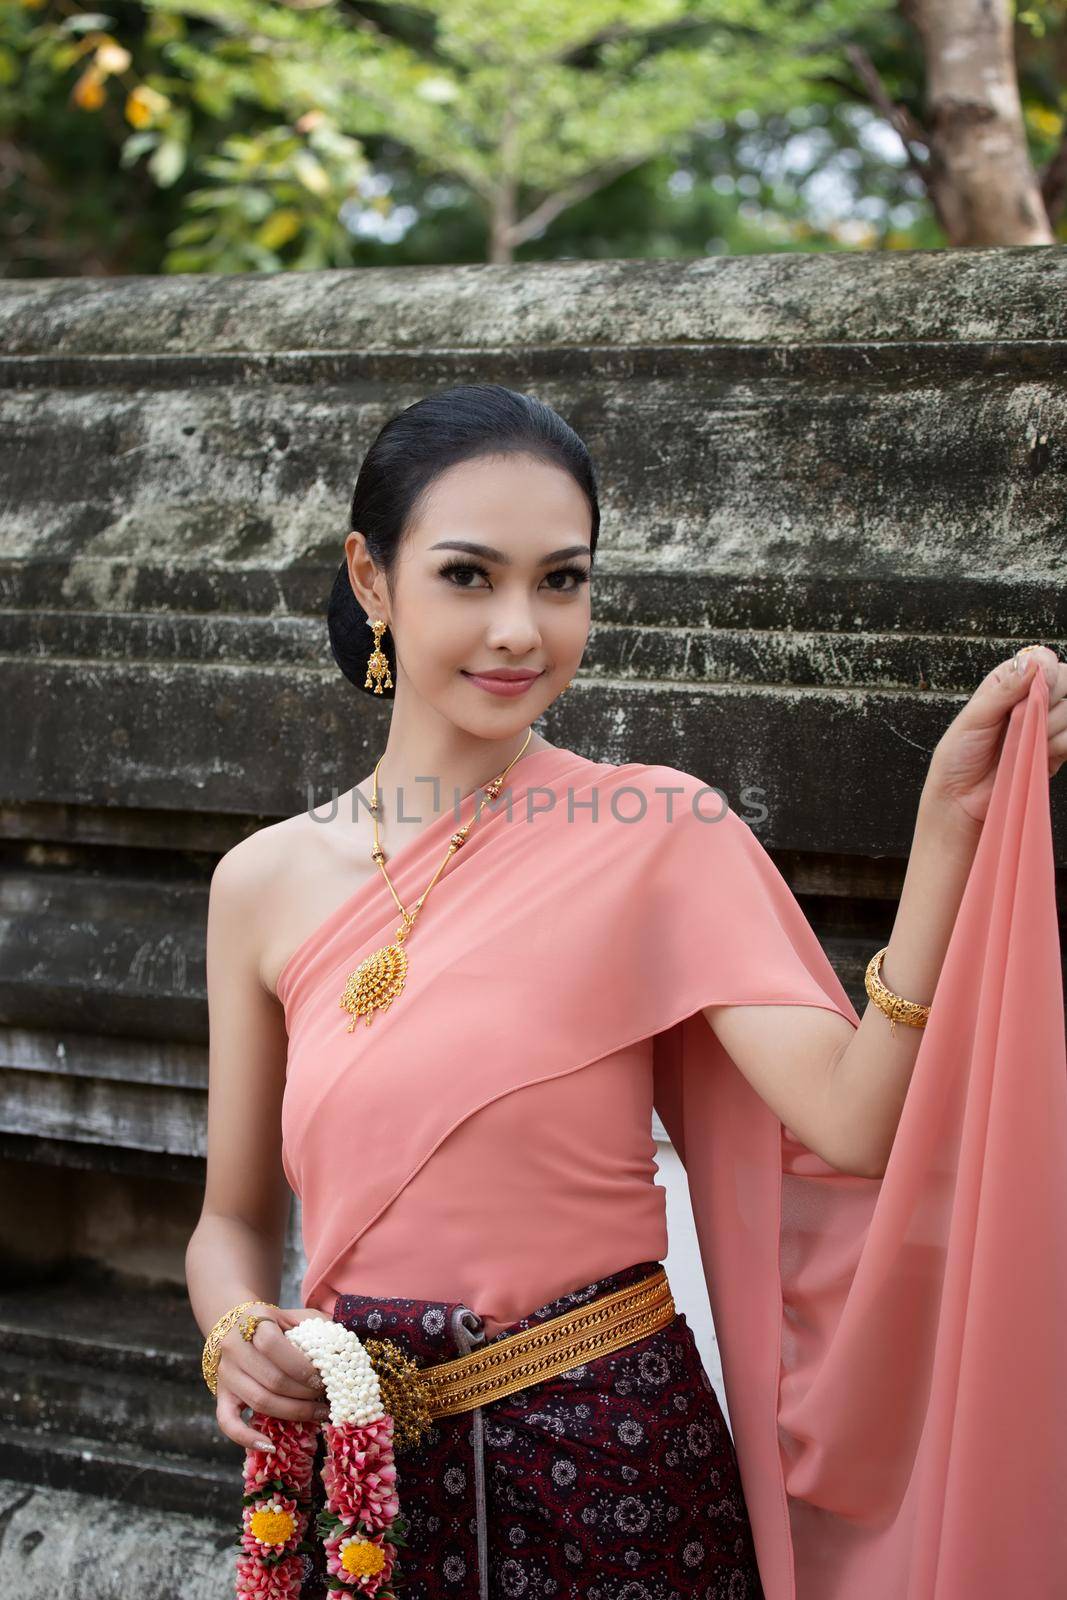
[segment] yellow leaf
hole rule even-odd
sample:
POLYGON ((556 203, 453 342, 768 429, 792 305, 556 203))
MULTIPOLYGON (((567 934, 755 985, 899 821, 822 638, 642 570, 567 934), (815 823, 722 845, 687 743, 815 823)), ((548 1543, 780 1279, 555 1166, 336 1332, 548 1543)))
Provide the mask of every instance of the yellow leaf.
POLYGON ((312 193, 318 196, 322 196, 329 192, 330 181, 326 171, 308 150, 299 150, 293 158, 293 167, 300 182, 312 193))
POLYGON ((302 214, 295 208, 279 208, 267 217, 256 232, 256 241, 261 247, 271 250, 276 250, 291 240, 299 232, 302 225, 302 214))

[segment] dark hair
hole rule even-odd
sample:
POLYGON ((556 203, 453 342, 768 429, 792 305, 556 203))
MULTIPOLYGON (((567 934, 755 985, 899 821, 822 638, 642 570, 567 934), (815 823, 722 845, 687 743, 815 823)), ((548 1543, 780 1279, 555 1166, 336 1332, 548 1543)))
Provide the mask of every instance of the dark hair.
MULTIPOLYGON (((349 527, 364 533, 369 554, 388 577, 393 571, 403 536, 435 478, 452 465, 481 457, 513 453, 530 455, 569 472, 588 500, 592 519, 590 553, 595 553, 601 519, 593 464, 585 444, 564 419, 546 403, 498 384, 458 385, 421 399, 390 418, 381 429, 361 463, 351 503, 349 527)), ((375 643, 366 612, 353 593, 344 559, 334 581, 327 612, 331 650, 343 674, 358 687, 365 688, 367 659, 375 643)), ((388 627, 380 639, 395 674, 396 655, 388 627)), ((382 686, 382 697, 392 697, 394 691, 382 686)))

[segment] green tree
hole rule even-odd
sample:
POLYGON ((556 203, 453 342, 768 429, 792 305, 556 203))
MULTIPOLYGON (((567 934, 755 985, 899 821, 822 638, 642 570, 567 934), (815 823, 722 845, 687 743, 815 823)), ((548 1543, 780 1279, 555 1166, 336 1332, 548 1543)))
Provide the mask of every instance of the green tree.
MULTIPOLYGON (((348 135, 381 137, 403 145, 423 175, 449 178, 469 190, 484 214, 488 260, 504 263, 564 211, 676 145, 705 117, 791 104, 803 98, 814 77, 840 64, 842 49, 859 16, 871 12, 870 0, 513 0, 504 8, 478 0, 420 0, 418 18, 383 6, 380 21, 305 0, 147 0, 153 10, 210 20, 247 54, 239 62, 245 89, 294 120, 312 111, 348 135)), ((193 82, 218 79, 215 55, 187 44, 170 52, 193 82)))
POLYGON ((331 0, 147 0, 148 23, 128 39, 105 15, 71 13, 57 25, 43 0, 41 17, 22 44, 38 68, 77 73, 70 100, 83 113, 104 109, 122 79, 123 114, 131 126, 121 145, 123 169, 144 169, 159 189, 181 187, 181 218, 169 232, 166 270, 226 270, 346 264, 358 258, 345 207, 391 207, 369 168, 366 149, 383 150, 423 188, 444 183, 462 196, 482 225, 482 257, 506 262, 569 210, 658 158, 675 156, 701 120, 802 101, 819 75, 841 65, 843 44, 870 0, 523 0, 503 9, 482 0, 427 0, 416 9, 390 5, 358 7, 331 0), (205 122, 214 120, 215 146, 206 148, 205 122))
MULTIPOLYGON (((501 9, 488 0, 428 0, 416 6, 346 0, 107 0, 108 13, 85 11, 78 0, 0 0, 0 272, 231 271, 365 264, 577 256, 686 256, 722 251, 923 246, 946 243, 923 140, 925 68, 919 31, 907 19, 908 0, 646 0, 523 0, 501 9)), ((1038 0, 1015 18, 1014 41, 1025 133, 1051 223, 1062 216, 1067 167, 1064 108, 1065 0, 1038 0)))

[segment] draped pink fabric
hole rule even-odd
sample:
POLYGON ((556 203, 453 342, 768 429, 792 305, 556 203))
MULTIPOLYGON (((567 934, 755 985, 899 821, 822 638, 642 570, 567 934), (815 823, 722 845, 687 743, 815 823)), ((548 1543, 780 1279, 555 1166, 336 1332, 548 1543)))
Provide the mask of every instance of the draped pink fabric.
POLYGON ((627 1263, 663 1261, 668 1251, 665 1189, 656 1181, 656 1146, 652 1131, 654 1042, 648 1038, 582 1067, 495 1097, 455 1127, 411 1177, 377 1220, 331 1263, 315 1289, 315 1306, 329 1314, 339 1293, 461 1301, 477 1309, 489 1337, 567 1290, 611 1275, 625 1256, 627 1263))
MULTIPOLYGON (((485 811, 431 893, 410 938, 407 986, 388 1011, 350 1033, 338 1000, 346 976, 365 955, 393 937, 398 914, 380 878, 361 885, 292 956, 278 982, 291 1038, 282 1130, 286 1172, 303 1205, 308 1306, 378 1226, 446 1139, 501 1096, 567 1076, 639 1041, 652 1039, 655 1103, 686 1167, 735 1440, 767 1600, 1061 1600, 1067 1592, 1067 1391, 1058 1352, 1067 1322, 1067 1080, 1044 731, 1048 689, 1039 673, 1008 726, 990 809, 937 990, 889 1166, 881 1181, 841 1174, 797 1142, 737 1069, 699 1013, 710 1004, 816 1005, 859 1020, 802 910, 750 828, 694 776, 664 765, 594 763, 569 750, 542 750, 516 764, 501 802, 485 811)), ((467 1241, 409 1213, 395 1239, 414 1296, 422 1273, 453 1259, 459 1276, 467 1241)), ((440 861, 457 817, 449 808, 389 863, 403 903, 419 896, 440 861)), ((510 1258, 508 1294, 550 1282, 558 1294, 579 1284, 553 1236, 540 1257, 533 1238, 510 1258)), ((624 1229, 608 1243, 619 1267, 634 1259, 624 1229)), ((479 1227, 492 1230, 497 1213, 487 1191, 479 1227)))

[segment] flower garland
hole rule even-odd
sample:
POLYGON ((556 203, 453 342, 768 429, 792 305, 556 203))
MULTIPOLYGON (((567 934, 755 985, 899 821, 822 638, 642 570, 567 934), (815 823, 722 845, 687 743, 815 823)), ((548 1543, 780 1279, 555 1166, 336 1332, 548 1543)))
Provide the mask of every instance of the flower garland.
MULTIPOLYGON (((396 1551, 405 1545, 406 1520, 399 1511, 394 1454, 394 1417, 383 1408, 378 1375, 360 1338, 344 1325, 325 1318, 307 1318, 285 1332, 322 1374, 330 1406, 330 1420, 322 1425, 327 1447, 322 1473, 327 1504, 317 1517, 316 1530, 325 1548, 329 1588, 337 1593, 397 1600, 392 1584, 398 1580, 396 1551)), ((302 1554, 315 1548, 305 1539, 311 1504, 311 1490, 318 1424, 278 1419, 256 1411, 250 1424, 273 1444, 271 1452, 255 1447, 246 1450, 242 1528, 236 1578, 236 1600, 297 1600, 301 1588, 302 1554)))

